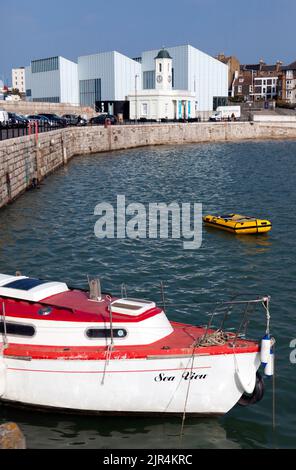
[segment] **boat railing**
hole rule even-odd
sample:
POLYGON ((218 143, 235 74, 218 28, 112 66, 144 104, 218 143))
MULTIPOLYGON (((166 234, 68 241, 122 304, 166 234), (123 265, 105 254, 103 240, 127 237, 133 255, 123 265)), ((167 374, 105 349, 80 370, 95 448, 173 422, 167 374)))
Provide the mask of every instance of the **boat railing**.
POLYGON ((201 311, 201 307, 205 312, 200 312, 203 318, 206 316, 206 321, 198 325, 204 328, 204 333, 199 340, 199 343, 207 343, 210 336, 217 335, 217 341, 220 341, 220 336, 231 338, 232 343, 235 345, 239 339, 246 338, 251 318, 253 318, 259 306, 262 306, 266 314, 267 330, 269 330, 270 317, 269 308, 271 297, 259 295, 255 298, 246 299, 246 294, 237 294, 229 300, 224 300, 213 302, 196 302, 189 305, 184 303, 177 303, 166 298, 163 307, 167 309, 168 315, 173 314, 172 308, 175 310, 183 306, 186 311, 190 308, 196 310, 197 306, 201 311))
POLYGON ((229 301, 225 301, 217 303, 211 313, 208 314, 209 320, 206 326, 204 335, 200 340, 200 342, 205 342, 213 330, 226 334, 231 333, 233 346, 235 346, 239 338, 246 338, 251 317, 255 314, 257 307, 261 305, 265 310, 267 321, 267 328, 269 331, 270 316, 269 309, 270 297, 264 296, 249 300, 239 300, 239 294, 229 301), (221 319, 215 324, 214 319, 221 319), (232 325, 229 327, 230 316, 232 325))

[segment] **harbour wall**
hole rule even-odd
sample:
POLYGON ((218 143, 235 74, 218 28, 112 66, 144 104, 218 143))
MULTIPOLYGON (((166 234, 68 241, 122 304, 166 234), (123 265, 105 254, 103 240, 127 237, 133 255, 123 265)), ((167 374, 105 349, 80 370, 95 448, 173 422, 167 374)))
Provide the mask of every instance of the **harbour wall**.
POLYGON ((117 150, 156 145, 170 145, 212 142, 226 142, 248 140, 273 139, 296 139, 296 123, 278 123, 229 122, 225 123, 195 123, 116 126, 105 128, 101 126, 81 128, 68 128, 40 134, 37 140, 35 135, 0 141, 0 208, 16 199, 20 195, 60 167, 66 164, 74 156, 117 150))

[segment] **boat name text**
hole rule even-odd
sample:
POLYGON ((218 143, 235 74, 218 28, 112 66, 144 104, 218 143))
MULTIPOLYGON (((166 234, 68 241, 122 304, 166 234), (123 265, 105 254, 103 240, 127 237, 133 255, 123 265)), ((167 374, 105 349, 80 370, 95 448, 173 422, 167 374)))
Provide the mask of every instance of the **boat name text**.
MULTIPOLYGON (((207 374, 198 374, 191 372, 184 372, 182 375, 182 379, 186 381, 203 380, 207 379, 207 374)), ((176 376, 168 376, 163 373, 161 373, 156 377, 155 377, 154 381, 158 383, 163 382, 173 382, 176 380, 176 376)))

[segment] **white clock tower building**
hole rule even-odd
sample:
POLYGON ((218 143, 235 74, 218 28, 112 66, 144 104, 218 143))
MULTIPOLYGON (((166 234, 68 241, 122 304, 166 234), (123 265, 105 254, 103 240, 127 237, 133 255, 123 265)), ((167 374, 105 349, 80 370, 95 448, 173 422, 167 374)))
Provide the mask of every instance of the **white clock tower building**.
POLYGON ((172 66, 173 60, 170 56, 167 50, 161 49, 155 59, 155 90, 170 91, 172 90, 172 71, 173 67, 172 66))
POLYGON ((162 48, 154 59, 155 63, 155 81, 154 88, 141 89, 137 89, 137 80, 134 94, 130 93, 127 98, 130 103, 130 119, 137 121, 139 120, 164 121, 184 120, 191 119, 196 117, 196 93, 188 90, 177 90, 173 88, 173 60, 168 51, 162 48))

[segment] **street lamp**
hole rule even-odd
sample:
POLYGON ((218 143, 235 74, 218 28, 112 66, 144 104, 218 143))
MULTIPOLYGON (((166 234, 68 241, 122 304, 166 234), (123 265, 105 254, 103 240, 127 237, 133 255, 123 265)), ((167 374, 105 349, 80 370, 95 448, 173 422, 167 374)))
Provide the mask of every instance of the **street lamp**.
POLYGON ((137 86, 137 81, 139 77, 139 76, 137 73, 135 76, 135 120, 137 124, 138 118, 138 96, 137 91, 138 93, 137 86))

